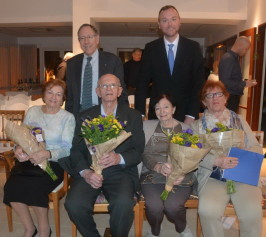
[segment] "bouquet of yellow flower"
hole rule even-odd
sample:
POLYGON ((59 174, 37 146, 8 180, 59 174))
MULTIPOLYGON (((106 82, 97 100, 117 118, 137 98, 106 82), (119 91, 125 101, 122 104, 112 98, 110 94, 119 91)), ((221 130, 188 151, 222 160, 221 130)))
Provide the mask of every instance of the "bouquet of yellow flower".
MULTIPOLYGON (((212 147, 210 153, 216 156, 226 156, 228 153, 230 148, 233 147, 243 147, 244 143, 244 131, 237 129, 228 128, 228 127, 221 123, 215 123, 216 127, 215 127, 211 129, 206 129, 206 134, 202 134, 201 136, 202 140, 203 143, 207 144, 212 147)), ((235 186, 233 181, 231 180, 227 180, 227 194, 231 194, 235 192, 235 186)))
POLYGON ((168 157, 168 163, 171 163, 173 167, 173 171, 171 173, 166 179, 165 189, 161 195, 161 200, 166 200, 169 194, 172 190, 174 185, 174 181, 179 177, 184 175, 198 168, 199 163, 202 158, 207 154, 210 149, 208 148, 203 148, 202 144, 200 143, 198 135, 193 135, 193 131, 190 129, 186 129, 182 133, 178 133, 173 135, 170 141, 168 157))
POLYGON ((96 118, 89 120, 87 119, 83 121, 81 129, 81 135, 85 140, 88 149, 92 157, 92 163, 91 168, 98 174, 102 174, 102 167, 98 163, 99 158, 105 153, 111 152, 113 150, 128 138, 131 136, 131 132, 124 131, 127 122, 121 122, 116 119, 113 115, 103 116, 101 115, 96 118))
MULTIPOLYGON (((44 137, 44 133, 42 129, 43 128, 35 127, 32 128, 25 125, 26 124, 18 125, 16 124, 11 121, 7 120, 5 130, 7 137, 15 143, 22 147, 23 151, 28 154, 28 155, 39 151, 46 150, 46 148, 44 140, 40 141, 40 139, 38 142, 38 137, 44 137)), ((54 181, 58 179, 58 178, 52 169, 48 160, 45 160, 39 164, 38 165, 41 169, 48 173, 48 174, 54 181)))

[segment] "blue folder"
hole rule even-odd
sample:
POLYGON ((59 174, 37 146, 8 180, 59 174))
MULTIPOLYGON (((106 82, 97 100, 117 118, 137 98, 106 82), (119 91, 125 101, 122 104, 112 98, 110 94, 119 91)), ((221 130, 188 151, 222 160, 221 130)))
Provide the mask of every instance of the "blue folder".
POLYGON ((228 156, 233 157, 237 157, 239 162, 237 166, 233 168, 229 169, 225 169, 223 174, 223 178, 239 182, 256 186, 258 185, 259 178, 260 172, 261 167, 264 156, 261 154, 249 151, 234 147, 232 147, 229 152, 228 156))

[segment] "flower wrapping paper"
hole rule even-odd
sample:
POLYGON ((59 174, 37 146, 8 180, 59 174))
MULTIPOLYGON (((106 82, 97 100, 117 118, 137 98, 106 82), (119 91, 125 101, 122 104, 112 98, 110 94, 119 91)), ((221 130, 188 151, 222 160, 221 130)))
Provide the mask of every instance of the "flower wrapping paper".
POLYGON ((114 138, 111 139, 103 143, 91 146, 90 144, 86 138, 85 139, 86 144, 89 151, 92 157, 92 163, 91 168, 96 172, 94 173, 101 174, 102 172, 102 168, 98 163, 99 158, 103 156, 104 153, 108 153, 115 149, 117 147, 132 135, 131 132, 127 132, 123 130, 118 137, 114 138))

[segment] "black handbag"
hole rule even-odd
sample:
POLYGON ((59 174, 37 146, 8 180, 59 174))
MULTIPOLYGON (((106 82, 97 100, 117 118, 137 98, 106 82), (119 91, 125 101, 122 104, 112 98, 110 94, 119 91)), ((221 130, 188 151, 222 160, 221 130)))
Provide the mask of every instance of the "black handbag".
POLYGON ((34 166, 30 161, 20 162, 17 161, 15 164, 15 165, 11 170, 11 175, 31 176, 41 176, 45 175, 46 172, 39 167, 38 165, 34 166))

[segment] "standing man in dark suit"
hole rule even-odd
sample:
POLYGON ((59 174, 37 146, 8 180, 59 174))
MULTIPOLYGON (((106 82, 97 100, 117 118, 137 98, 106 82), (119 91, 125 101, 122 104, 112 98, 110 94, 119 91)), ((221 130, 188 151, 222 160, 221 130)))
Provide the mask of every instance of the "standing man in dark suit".
POLYGON ((145 105, 147 94, 147 88, 150 82, 152 82, 152 89, 150 98, 149 113, 149 119, 153 119, 156 118, 154 111, 154 99, 162 93, 168 94, 172 96, 177 106, 176 114, 174 116, 175 118, 188 124, 197 119, 200 107, 199 92, 204 81, 204 71, 203 60, 199 44, 194 41, 190 40, 179 35, 180 21, 180 17, 177 10, 174 6, 168 5, 161 8, 158 19, 159 28, 161 29, 164 35, 163 37, 151 42, 146 45, 144 50, 135 99, 135 108, 145 115, 145 105))
POLYGON ((109 73, 116 75, 119 79, 123 90, 119 101, 124 101, 128 103, 128 99, 125 86, 124 79, 123 65, 121 61, 118 57, 111 53, 98 50, 99 40, 99 35, 97 29, 93 25, 87 24, 80 25, 78 32, 78 37, 80 44, 80 46, 84 53, 75 56, 67 61, 67 70, 66 74, 67 90, 67 97, 65 106, 66 110, 72 113, 77 117, 78 113, 94 105, 99 104, 99 99, 95 91, 98 79, 103 75, 109 73), (86 71, 87 62, 90 68, 89 72, 86 71), (90 78, 84 79, 90 74, 90 78), (87 85, 87 79, 91 84, 87 85), (84 88, 88 85, 89 90, 84 88))
POLYGON ((141 161, 141 155, 144 150, 145 141, 141 114, 137 111, 128 107, 126 104, 118 102, 118 98, 122 92, 120 81, 117 77, 111 74, 106 74, 99 79, 97 89, 97 95, 101 98, 102 104, 93 107, 81 113, 78 119, 70 157, 66 158, 70 164, 62 166, 74 177, 66 198, 65 206, 71 220, 76 224, 78 229, 82 236, 87 237, 98 237, 100 236, 93 218, 93 207, 98 195, 102 191, 109 203, 111 233, 113 237, 127 237, 133 222, 133 210, 135 203, 134 198, 134 194, 140 187, 137 166, 141 161), (84 141, 80 136, 82 119, 88 118, 92 119, 102 115, 107 115, 112 114, 121 121, 127 121, 125 130, 132 133, 131 137, 117 147, 114 151, 104 154, 100 159, 99 165, 103 167, 102 175, 97 174, 90 168, 92 164, 91 156, 84 141))

